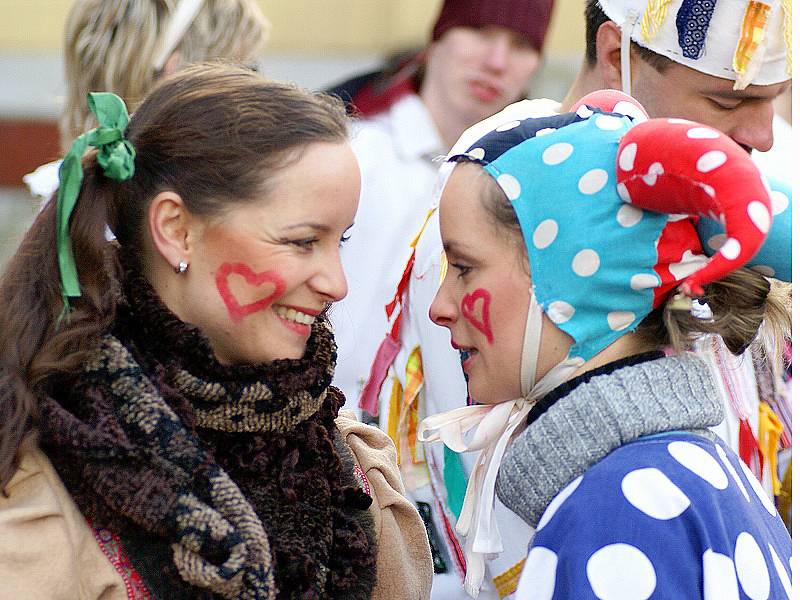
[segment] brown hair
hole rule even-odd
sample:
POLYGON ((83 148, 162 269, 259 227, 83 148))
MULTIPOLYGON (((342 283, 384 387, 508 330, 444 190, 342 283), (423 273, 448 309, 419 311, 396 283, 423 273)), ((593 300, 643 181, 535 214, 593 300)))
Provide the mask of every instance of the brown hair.
MULTIPOLYGON (((153 68, 153 62, 176 4, 176 0, 77 0, 71 8, 66 23, 64 45, 65 74, 68 90, 60 125, 62 148, 66 151, 73 139, 97 124, 86 106, 86 95, 92 91, 107 91, 117 93, 132 111, 161 77, 153 68)), ((266 41, 269 24, 254 0, 206 0, 176 49, 185 63, 222 59, 243 62, 253 60, 266 41)))
MULTIPOLYGON (((760 350, 774 365, 779 359, 772 355, 781 350, 783 340, 791 330, 790 302, 785 301, 786 292, 781 281, 772 283, 764 276, 748 268, 742 268, 732 272, 727 276, 706 286, 706 294, 702 301, 707 303, 713 316, 709 318, 695 316, 692 311, 670 308, 669 301, 654 309, 635 330, 644 347, 671 347, 679 352, 689 350, 696 339, 703 334, 718 334, 733 354, 740 354, 756 340, 760 350)), ((514 235, 525 269, 529 271, 527 252, 516 213, 502 190, 487 173, 481 180, 487 184, 480 191, 482 203, 493 224, 500 230, 514 235)), ((470 164, 467 159, 458 159, 459 163, 470 164)))
MULTIPOLYGON (((591 67, 595 67, 597 60, 597 51, 596 40, 599 27, 604 23, 611 20, 603 11, 597 0, 588 0, 584 11, 585 21, 585 61, 591 67)), ((670 59, 643 47, 631 39, 631 47, 642 60, 657 70, 657 72, 662 73, 675 63, 670 59)))
POLYGON ((346 116, 341 102, 328 96, 310 93, 288 84, 272 82, 246 69, 207 64, 187 68, 158 85, 131 119, 126 135, 136 150, 135 173, 128 182, 115 182, 104 177, 91 152, 84 157, 84 179, 70 223, 70 232, 83 295, 72 300, 73 311, 58 325, 62 304, 55 240, 56 202, 50 201, 34 222, 0 280, 0 489, 8 483, 17 463, 17 452, 24 438, 34 430, 38 397, 51 393, 55 385, 68 385, 89 348, 114 320, 119 277, 116 246, 106 242, 104 232, 108 223, 125 253, 141 263, 147 206, 159 191, 172 190, 179 194, 191 213, 211 216, 263 196, 273 173, 299 158, 304 148, 315 142, 344 142, 348 139, 346 116))

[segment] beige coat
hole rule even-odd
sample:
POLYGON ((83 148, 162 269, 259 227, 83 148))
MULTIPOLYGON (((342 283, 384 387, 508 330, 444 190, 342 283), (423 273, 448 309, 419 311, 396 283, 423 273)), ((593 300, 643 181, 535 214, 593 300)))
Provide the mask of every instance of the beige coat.
MULTIPOLYGON (((0 600, 126 600, 130 597, 122 576, 104 553, 92 530, 71 498, 49 460, 38 448, 30 447, 23 452, 20 467, 7 487, 8 497, 0 495, 0 600)), ((375 523, 378 542, 378 584, 373 595, 374 600, 416 600, 429 598, 432 578, 432 563, 424 525, 412 504, 404 497, 393 444, 387 436, 376 428, 357 422, 347 414, 336 420, 343 435, 368 479, 373 499, 371 510, 375 523)))

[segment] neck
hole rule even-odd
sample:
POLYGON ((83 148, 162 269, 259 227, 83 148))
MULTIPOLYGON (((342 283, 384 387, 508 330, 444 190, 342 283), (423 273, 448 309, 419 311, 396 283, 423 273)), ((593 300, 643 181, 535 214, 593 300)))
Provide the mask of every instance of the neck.
POLYGON ((605 83, 597 67, 592 67, 584 60, 581 68, 570 89, 561 104, 561 112, 565 112, 569 110, 571 106, 584 96, 592 92, 608 87, 605 83))
POLYGON ((633 333, 628 333, 619 338, 600 352, 591 358, 579 368, 571 375, 570 380, 582 374, 616 361, 656 349, 652 347, 643 345, 640 339, 636 337, 633 333))
POLYGON ((423 80, 419 93, 423 103, 429 112, 443 143, 446 150, 449 150, 453 146, 465 129, 471 126, 473 122, 466 122, 456 111, 450 110, 445 105, 442 94, 437 93, 430 81, 427 77, 423 80))

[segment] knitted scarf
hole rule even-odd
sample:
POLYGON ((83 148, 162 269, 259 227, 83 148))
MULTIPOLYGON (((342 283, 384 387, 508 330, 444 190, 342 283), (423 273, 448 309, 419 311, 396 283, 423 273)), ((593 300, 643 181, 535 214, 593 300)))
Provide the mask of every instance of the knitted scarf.
POLYGON ((569 483, 618 447, 644 436, 676 430, 689 430, 699 432, 722 421, 724 414, 721 398, 713 377, 703 359, 691 353, 685 353, 677 356, 660 358, 620 368, 606 374, 597 374, 573 389, 565 387, 558 398, 513 441, 503 458, 496 485, 497 495, 504 504, 534 528, 552 499, 569 483))
POLYGON ((353 473, 354 460, 333 423, 344 397, 330 385, 335 361, 335 346, 329 326, 321 320, 314 324, 304 357, 298 360, 281 360, 261 365, 222 366, 201 333, 169 312, 144 278, 128 270, 114 327, 91 351, 80 374, 42 402, 40 425, 41 443, 82 512, 91 523, 117 532, 134 567, 157 598, 370 598, 375 580, 375 532, 368 510, 371 500, 361 489, 353 473))

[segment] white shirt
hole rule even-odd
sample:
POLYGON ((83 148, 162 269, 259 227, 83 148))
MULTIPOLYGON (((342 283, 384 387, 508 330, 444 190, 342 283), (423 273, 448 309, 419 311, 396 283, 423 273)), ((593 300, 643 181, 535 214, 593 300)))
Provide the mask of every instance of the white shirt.
POLYGON ((400 276, 411 252, 409 244, 423 224, 426 213, 432 203, 438 168, 435 158, 444 154, 444 145, 428 112, 418 95, 412 94, 401 99, 385 112, 356 123, 353 128, 352 146, 360 166, 362 181, 360 203, 349 239, 342 248, 342 260, 349 288, 347 297, 332 307, 330 315, 338 346, 338 359, 333 383, 344 392, 347 408, 356 409, 360 392, 367 378, 378 347, 388 331, 388 320, 384 308, 393 296, 400 276))

